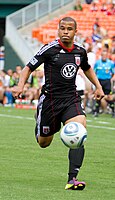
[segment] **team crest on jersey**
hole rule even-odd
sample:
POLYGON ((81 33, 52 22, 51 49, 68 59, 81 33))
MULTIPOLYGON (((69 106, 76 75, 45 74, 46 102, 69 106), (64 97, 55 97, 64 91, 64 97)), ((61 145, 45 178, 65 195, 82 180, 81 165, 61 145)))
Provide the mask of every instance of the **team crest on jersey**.
POLYGON ((72 79, 76 74, 76 65, 72 63, 68 63, 64 65, 61 70, 61 75, 66 79, 72 79))
POLYGON ((81 62, 80 57, 79 56, 75 56, 75 62, 77 66, 80 66, 81 62))
POLYGON ((48 126, 43 126, 43 132, 44 134, 48 134, 50 131, 50 127, 48 126))

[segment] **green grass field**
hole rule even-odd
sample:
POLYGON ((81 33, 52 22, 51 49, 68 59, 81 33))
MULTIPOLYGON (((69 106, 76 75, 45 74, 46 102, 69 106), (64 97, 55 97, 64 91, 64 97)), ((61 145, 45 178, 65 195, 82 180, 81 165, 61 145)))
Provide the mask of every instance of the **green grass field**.
POLYGON ((67 179, 68 165, 68 161, 67 157, 68 151, 67 147, 64 146, 61 141, 58 132, 55 136, 51 146, 45 149, 41 149, 37 144, 35 140, 34 133, 34 128, 35 122, 33 118, 35 111, 31 110, 22 110, 11 108, 6 108, 0 107, 0 199, 3 200, 109 200, 115 200, 115 128, 115 119, 112 119, 110 115, 100 115, 98 119, 94 118, 90 115, 88 115, 87 120, 88 139, 86 145, 86 152, 84 162, 78 177, 80 181, 81 180, 85 181, 87 185, 83 191, 65 191, 64 189, 67 179))

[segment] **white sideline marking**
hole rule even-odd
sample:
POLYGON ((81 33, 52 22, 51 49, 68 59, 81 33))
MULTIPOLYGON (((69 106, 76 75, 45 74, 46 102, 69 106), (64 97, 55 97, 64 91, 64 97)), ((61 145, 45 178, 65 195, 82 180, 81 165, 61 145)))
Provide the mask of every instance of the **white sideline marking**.
POLYGON ((113 127, 100 126, 90 125, 88 124, 87 126, 89 127, 102 129, 115 130, 115 128, 113 127))
MULTIPOLYGON (((21 119, 34 120, 34 117, 25 117, 12 115, 2 114, 0 114, 1 117, 16 118, 14 119, 18 118, 16 119, 21 119)), ((113 127, 100 126, 92 125, 88 125, 90 124, 86 125, 89 127, 102 129, 115 130, 115 128, 113 127)), ((97 123, 102 123, 105 124, 103 123, 107 124, 105 123, 109 124, 111 123, 107 122, 106 122, 101 121, 97 123)), ((91 120, 86 120, 89 122, 94 122, 91 120)))
MULTIPOLYGON (((110 122, 100 121, 96 121, 96 123, 105 124, 112 124, 110 122)), ((93 122, 93 120, 87 120, 87 122, 93 122)))
POLYGON ((0 114, 1 117, 16 118, 19 119, 23 119, 34 120, 34 116, 33 118, 31 117, 25 117, 12 115, 0 114))

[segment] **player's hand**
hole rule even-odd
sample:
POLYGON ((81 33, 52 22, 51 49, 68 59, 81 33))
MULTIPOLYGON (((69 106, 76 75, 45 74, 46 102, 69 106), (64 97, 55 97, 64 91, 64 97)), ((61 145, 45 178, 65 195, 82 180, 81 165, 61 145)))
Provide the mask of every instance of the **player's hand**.
POLYGON ((12 93, 13 97, 17 99, 17 98, 21 98, 23 90, 22 88, 18 86, 14 86, 12 89, 12 93))
POLYGON ((103 88, 97 88, 94 93, 94 99, 99 100, 100 100, 104 97, 104 93, 102 89, 103 88))

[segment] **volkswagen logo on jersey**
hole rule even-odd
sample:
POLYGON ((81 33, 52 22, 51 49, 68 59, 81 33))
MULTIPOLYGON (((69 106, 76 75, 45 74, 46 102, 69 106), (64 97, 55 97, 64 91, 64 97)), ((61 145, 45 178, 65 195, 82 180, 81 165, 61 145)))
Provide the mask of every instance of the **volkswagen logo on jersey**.
POLYGON ((76 74, 76 69, 78 67, 74 64, 72 63, 68 63, 64 65, 61 70, 61 74, 65 79, 69 79, 73 78, 76 74))

